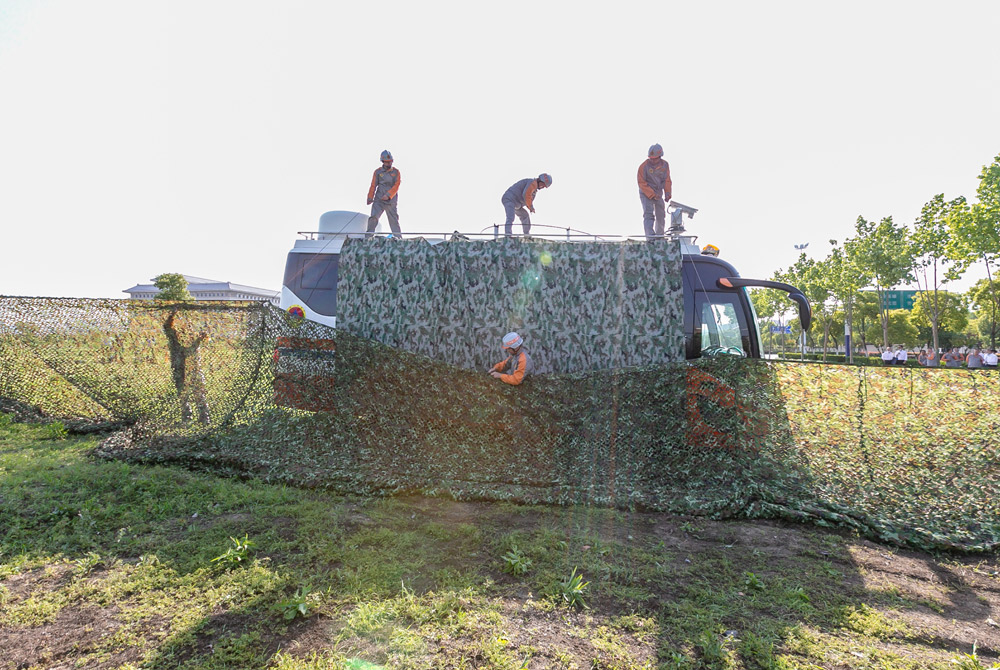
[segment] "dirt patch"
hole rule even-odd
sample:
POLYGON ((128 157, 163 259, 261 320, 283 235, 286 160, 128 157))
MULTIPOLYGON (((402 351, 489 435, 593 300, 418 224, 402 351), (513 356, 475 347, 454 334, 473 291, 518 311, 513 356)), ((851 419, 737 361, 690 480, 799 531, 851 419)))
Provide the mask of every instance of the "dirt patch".
POLYGON ((557 610, 545 611, 536 607, 531 600, 521 601, 505 600, 502 612, 509 623, 508 635, 511 648, 530 646, 542 652, 534 657, 529 667, 557 667, 561 657, 569 656, 590 661, 587 665, 593 667, 639 667, 648 662, 651 667, 656 665, 656 640, 643 639, 642 635, 617 633, 612 641, 603 636, 603 630, 608 623, 606 615, 592 612, 557 610))
POLYGON ((975 643, 980 654, 1000 657, 1000 574, 995 559, 991 562, 969 557, 962 557, 950 563, 939 563, 928 555, 905 551, 896 552, 869 542, 862 542, 849 549, 867 588, 895 595, 907 602, 894 609, 896 615, 916 631, 919 638, 948 650, 960 649, 967 654, 975 643))
POLYGON ((491 510, 496 508, 486 503, 453 501, 439 498, 428 498, 417 496, 409 496, 398 499, 412 509, 418 518, 422 517, 427 520, 432 520, 445 524, 474 524, 482 521, 484 517, 492 516, 491 510))
POLYGON ((106 638, 114 634, 123 626, 115 617, 117 608, 86 607, 66 608, 59 612, 54 621, 40 626, 30 627, 0 627, 0 646, 3 650, 2 667, 11 668, 43 667, 55 670, 61 668, 110 668, 138 660, 142 654, 142 649, 134 647, 119 648, 97 660, 78 665, 78 660, 98 649, 106 638))
POLYGON ((304 657, 314 653, 320 653, 333 647, 334 642, 342 627, 342 623, 321 615, 317 615, 306 620, 297 622, 281 640, 280 648, 286 653, 294 657, 304 657))
POLYGON ((57 563, 48 566, 12 575, 0 581, 0 585, 4 586, 8 591, 8 598, 13 601, 19 600, 29 597, 35 590, 52 590, 62 585, 70 578, 72 569, 67 563, 57 563))

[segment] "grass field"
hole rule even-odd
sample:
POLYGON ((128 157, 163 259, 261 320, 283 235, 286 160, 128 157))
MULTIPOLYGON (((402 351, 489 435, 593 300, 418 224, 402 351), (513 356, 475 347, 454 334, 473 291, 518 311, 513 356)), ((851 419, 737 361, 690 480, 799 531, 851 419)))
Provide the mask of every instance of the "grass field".
POLYGON ((901 551, 842 533, 771 522, 734 522, 578 507, 543 507, 419 498, 350 498, 324 492, 222 478, 177 468, 132 465, 91 458, 97 439, 67 436, 56 426, 14 424, 0 414, 0 668, 693 668, 985 668, 996 662, 1000 646, 1000 558, 994 553, 969 557, 901 551))

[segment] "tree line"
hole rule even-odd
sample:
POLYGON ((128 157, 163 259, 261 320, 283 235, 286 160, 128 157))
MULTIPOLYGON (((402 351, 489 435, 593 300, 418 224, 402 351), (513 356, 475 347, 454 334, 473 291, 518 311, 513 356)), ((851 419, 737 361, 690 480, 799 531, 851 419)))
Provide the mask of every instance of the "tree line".
MULTIPOLYGON (((814 326, 806 336, 812 345, 823 350, 824 361, 830 347, 843 347, 843 333, 849 333, 853 344, 867 351, 868 345, 946 348, 961 346, 996 348, 1000 329, 1000 280, 996 276, 1000 250, 1000 154, 980 172, 976 201, 970 203, 963 195, 947 201, 942 193, 935 195, 924 205, 919 216, 909 225, 895 223, 890 215, 876 222, 859 216, 855 224, 855 235, 842 241, 830 240, 831 249, 823 260, 808 259, 804 252, 789 269, 776 271, 773 279, 799 286, 811 301, 814 312, 814 326), (890 309, 886 292, 904 288, 916 290, 913 310, 890 309), (986 277, 962 294, 948 288, 974 266, 985 267, 986 277)), ((770 324, 785 324, 791 308, 786 295, 765 288, 751 292, 766 344, 770 324)), ((797 335, 795 319, 790 320, 793 335, 797 335)))

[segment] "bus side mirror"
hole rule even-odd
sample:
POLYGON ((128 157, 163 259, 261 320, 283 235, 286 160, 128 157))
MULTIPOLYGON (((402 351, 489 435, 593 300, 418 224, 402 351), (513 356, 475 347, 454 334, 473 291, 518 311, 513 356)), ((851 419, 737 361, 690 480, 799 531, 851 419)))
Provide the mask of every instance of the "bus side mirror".
POLYGON ((799 312, 799 318, 801 327, 804 332, 809 330, 812 316, 811 311, 811 307, 809 302, 805 295, 799 292, 791 292, 788 297, 798 304, 799 312))

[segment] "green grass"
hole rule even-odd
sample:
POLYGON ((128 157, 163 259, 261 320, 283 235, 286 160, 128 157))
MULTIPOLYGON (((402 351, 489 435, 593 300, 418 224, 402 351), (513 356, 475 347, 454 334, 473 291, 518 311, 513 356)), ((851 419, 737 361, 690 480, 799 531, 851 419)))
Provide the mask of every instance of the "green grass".
MULTIPOLYGON (((422 498, 351 498, 326 492, 229 479, 174 468, 130 465, 91 458, 97 440, 53 434, 51 428, 0 421, 0 645, 5 651, 0 667, 96 666, 115 668, 276 668, 287 670, 342 668, 769 668, 953 668, 952 659, 971 663, 972 643, 944 639, 905 617, 914 610, 954 617, 948 597, 908 593, 905 582, 867 585, 857 555, 860 539, 810 528, 626 513, 582 507, 542 507, 454 502, 422 498)), ((966 571, 995 592, 1000 586, 996 554, 974 561, 909 553, 938 571, 966 571)), ((975 658, 984 668, 996 663, 995 649, 980 642, 975 658)))

